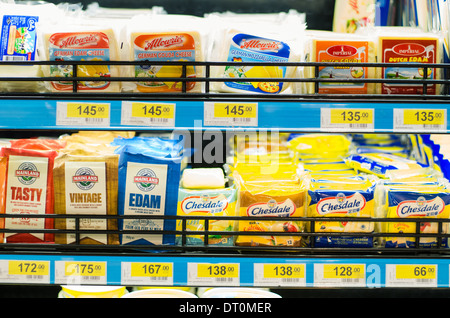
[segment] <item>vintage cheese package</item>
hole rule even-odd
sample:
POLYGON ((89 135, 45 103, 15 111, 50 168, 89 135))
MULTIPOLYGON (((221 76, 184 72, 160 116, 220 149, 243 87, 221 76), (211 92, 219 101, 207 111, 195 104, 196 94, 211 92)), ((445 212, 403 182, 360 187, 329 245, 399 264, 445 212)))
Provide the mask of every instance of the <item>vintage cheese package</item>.
MULTIPOLYGON (((375 45, 371 38, 360 36, 353 34, 341 34, 333 32, 307 30, 308 42, 308 62, 335 63, 376 63, 376 54, 375 45)), ((348 80, 361 79, 371 79, 375 78, 375 69, 370 67, 353 66, 327 66, 319 66, 318 78, 322 80, 329 79, 335 80, 340 79, 348 80)), ((328 82, 322 81, 318 83, 318 94, 375 94, 375 84, 371 83, 357 82, 328 82)), ((315 78, 315 69, 312 67, 305 67, 305 77, 310 78, 315 78)), ((308 83, 308 93, 311 94, 315 93, 315 83, 308 83)))
MULTIPOLYGON (((53 173, 55 193, 55 214, 83 214, 106 215, 117 215, 118 171, 118 154, 99 154, 83 155, 78 151, 64 153, 55 158, 53 173)), ((118 229, 118 220, 113 218, 107 219, 98 218, 94 219, 80 219, 80 237, 77 243, 75 234, 55 234, 55 243, 64 244, 78 243, 83 244, 119 244, 118 234, 90 234, 82 233, 83 230, 109 230, 113 231, 118 229)), ((55 223, 55 229, 75 229, 76 220, 72 218, 56 218, 55 223)))
POLYGON ((309 231, 316 233, 325 232, 345 233, 345 236, 317 236, 311 237, 316 247, 373 247, 373 237, 361 235, 364 233, 373 233, 375 225, 374 222, 366 221, 351 221, 352 217, 372 218, 375 216, 374 207, 374 194, 376 183, 374 179, 367 178, 360 176, 358 177, 340 177, 332 179, 312 179, 308 193, 308 204, 307 217, 320 217, 324 220, 315 221, 314 228, 309 224, 309 231), (326 217, 348 217, 349 221, 326 221, 326 217), (355 236, 347 235, 349 233, 355 233, 355 236))
MULTIPOLYGON (((202 18, 192 16, 174 15, 138 15, 130 20, 126 27, 121 54, 122 60, 152 62, 202 62, 205 58, 204 49, 205 45, 205 26, 202 18)), ((181 92, 183 88, 183 82, 168 78, 183 78, 183 65, 134 65, 126 69, 125 76, 138 78, 140 82, 123 82, 123 90, 128 91, 149 93, 156 92, 181 92), (146 78, 151 79, 146 82, 146 78)), ((185 65, 185 78, 203 77, 205 73, 204 67, 192 65, 185 65)), ((202 82, 186 81, 185 92, 202 92, 202 82)))
MULTIPOLYGON (((391 236, 380 237, 380 245, 389 248, 396 247, 400 248, 417 247, 437 247, 439 240, 437 237, 420 237, 416 242, 416 237, 398 236, 394 234, 403 233, 438 233, 439 225, 437 222, 433 222, 433 219, 448 219, 450 215, 450 193, 447 187, 440 184, 433 184, 407 183, 405 182, 401 184, 382 184, 377 187, 376 192, 376 217, 385 218, 393 218, 398 219, 394 222, 379 222, 378 227, 380 233, 386 233, 391 236), (408 218, 423 218, 424 220, 420 222, 420 229, 417 229, 417 222, 408 222, 408 218)), ((442 222, 442 233, 449 234, 449 227, 447 222, 442 222)), ((443 236, 442 241, 443 246, 448 246, 448 239, 443 236)))
MULTIPOLYGON (((73 67, 70 63, 72 61, 90 61, 94 62, 115 61, 119 60, 119 50, 116 30, 108 26, 104 26, 100 24, 84 24, 79 21, 73 21, 69 20, 69 23, 48 25, 44 24, 41 25, 41 37, 39 41, 40 45, 41 59, 49 61, 67 61, 68 65, 50 65, 42 68, 44 76, 61 77, 61 81, 55 81, 48 83, 48 89, 55 92, 62 92, 73 91, 73 82, 64 80, 64 78, 74 76, 73 67)), ((107 81, 108 77, 119 77, 119 66, 111 65, 98 65, 78 65, 76 69, 78 77, 92 77, 97 79, 94 81, 86 80, 77 82, 77 90, 84 93, 91 92, 120 92, 120 82, 114 81, 107 81)))
POLYGON ((271 65, 238 65, 216 66, 211 68, 212 77, 230 79, 237 79, 237 81, 212 82, 211 91, 238 93, 275 94, 286 92, 295 92, 299 89, 295 83, 277 81, 277 79, 288 79, 298 75, 298 67, 282 65, 280 63, 293 62, 303 62, 305 53, 304 42, 304 36, 305 24, 297 20, 288 19, 279 23, 271 23, 267 21, 248 21, 229 24, 227 20, 217 16, 212 16, 208 19, 211 24, 213 37, 211 56, 207 57, 212 61, 221 62, 260 62, 271 65), (249 81, 245 78, 269 79, 265 81, 249 81))
POLYGON ((127 219, 119 220, 119 230, 130 231, 132 232, 119 235, 121 244, 141 245, 175 245, 175 234, 154 234, 150 232, 166 230, 175 231, 176 223, 174 219, 167 220, 151 218, 153 216, 176 215, 178 194, 182 156, 179 149, 175 152, 173 145, 179 141, 156 139, 152 142, 152 138, 148 137, 146 144, 142 139, 133 139, 129 140, 119 139, 121 146, 117 148, 116 153, 120 155, 119 160, 119 182, 118 211, 120 215, 142 216, 142 219, 127 219), (132 233, 133 230, 148 231, 148 234, 132 233))
MULTIPOLYGON (((220 245, 233 246, 235 241, 235 235, 226 235, 226 232, 235 231, 237 222, 236 220, 221 220, 220 216, 236 216, 237 211, 236 207, 238 191, 237 186, 233 181, 227 182, 228 184, 224 187, 224 178, 222 172, 222 187, 215 182, 209 185, 202 183, 202 187, 198 187, 198 183, 194 180, 186 183, 186 179, 195 178, 198 169, 201 178, 205 174, 205 170, 216 170, 216 168, 195 168, 193 169, 185 169, 183 172, 181 185, 178 194, 178 202, 177 215, 187 217, 185 230, 190 231, 213 231, 222 232, 219 234, 211 234, 186 235, 185 245, 220 245), (209 216, 213 218, 208 221, 208 229, 206 229, 204 219, 190 218, 194 216, 209 216), (192 189, 184 185, 193 185, 192 189)), ((183 230, 183 219, 177 219, 177 230, 183 230)), ((183 244, 183 239, 182 235, 177 235, 176 240, 179 245, 183 244)), ((215 172, 211 172, 213 177, 215 172)))
POLYGON ((233 174, 238 185, 239 189, 238 207, 240 216, 245 217, 255 217, 255 219, 245 220, 239 220, 238 228, 240 232, 255 232, 255 235, 238 235, 236 241, 236 245, 245 246, 301 246, 305 244, 304 236, 295 234, 304 232, 305 224, 302 220, 295 220, 291 221, 287 220, 280 221, 264 219, 267 217, 305 217, 307 203, 306 198, 308 183, 306 176, 298 177, 294 181, 289 181, 271 178, 266 179, 267 175, 261 175, 259 179, 247 180, 247 176, 241 176, 237 170, 233 174), (264 235, 264 232, 278 232, 288 234, 278 235, 274 234, 264 235))
MULTIPOLYGON (((2 148, 2 156, 6 157, 8 161, 5 213, 16 214, 24 214, 28 215, 33 214, 54 214, 53 169, 54 160, 58 153, 56 150, 42 150, 28 149, 24 148, 2 148)), ((38 218, 28 217, 26 218, 5 218, 5 228, 9 229, 32 230, 54 229, 54 219, 50 218, 38 218)), ((37 233, 6 233, 6 242, 17 243, 54 243, 54 234, 41 232, 37 233)))

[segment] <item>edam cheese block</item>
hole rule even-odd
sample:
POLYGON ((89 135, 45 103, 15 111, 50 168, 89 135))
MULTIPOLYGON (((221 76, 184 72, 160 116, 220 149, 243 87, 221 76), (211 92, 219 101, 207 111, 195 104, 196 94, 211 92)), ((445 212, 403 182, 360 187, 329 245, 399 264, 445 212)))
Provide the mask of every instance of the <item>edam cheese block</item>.
MULTIPOLYGON (((68 26, 58 25, 45 26, 42 36, 41 43, 44 59, 51 61, 67 61, 68 64, 60 65, 51 65, 43 68, 44 76, 61 77, 61 81, 56 81, 50 82, 49 88, 53 91, 73 91, 73 82, 64 80, 65 77, 70 77, 74 76, 73 67, 70 63, 72 61, 90 61, 94 62, 115 61, 119 60, 119 54, 116 36, 112 28, 93 25, 68 26)), ((98 64, 99 65, 77 65, 77 77, 89 77, 96 78, 96 80, 87 80, 79 81, 76 86, 78 91, 87 92, 120 92, 120 83, 116 81, 107 81, 108 77, 117 77, 119 74, 119 66, 98 64)))
MULTIPOLYGON (((146 93, 159 92, 183 92, 183 82, 176 78, 196 78, 204 75, 204 68, 197 66, 186 64, 184 71, 182 65, 167 64, 158 64, 162 62, 193 62, 204 61, 204 45, 202 37, 202 18, 178 15, 153 15, 151 16, 138 16, 131 19, 126 30, 127 34, 123 41, 125 43, 122 55, 123 59, 133 61, 158 62, 154 65, 145 64, 133 66, 127 69, 127 76, 136 77, 139 82, 123 82, 123 89, 146 93)), ((185 92, 201 92, 202 83, 185 81, 185 92)))

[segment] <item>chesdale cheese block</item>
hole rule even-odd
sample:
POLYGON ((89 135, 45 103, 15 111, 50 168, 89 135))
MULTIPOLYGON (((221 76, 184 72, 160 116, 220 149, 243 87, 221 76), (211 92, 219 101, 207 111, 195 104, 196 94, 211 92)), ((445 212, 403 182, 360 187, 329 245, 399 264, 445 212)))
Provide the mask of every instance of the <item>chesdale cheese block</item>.
MULTIPOLYGON (((118 167, 118 155, 109 154, 74 155, 70 152, 56 157, 54 167, 55 205, 55 213, 60 214, 83 214, 108 215, 117 215, 118 167)), ((95 218, 97 219, 80 219, 80 244, 118 244, 118 234, 84 234, 81 230, 117 230, 117 219, 95 218)), ((57 218, 54 226, 59 229, 75 229, 75 219, 69 218, 57 218)), ((76 242, 75 234, 56 234, 55 239, 56 243, 68 244, 76 242)), ((80 151, 73 151, 79 154, 80 151)))
MULTIPOLYGON (((376 59, 375 43, 368 37, 356 36, 353 34, 339 34, 323 31, 306 31, 310 39, 308 42, 308 62, 339 63, 374 63, 376 59)), ((318 78, 322 80, 319 84, 318 94, 372 94, 376 91, 374 84, 359 82, 325 82, 324 80, 329 78, 334 80, 339 79, 349 80, 358 79, 369 79, 375 77, 375 68, 355 66, 320 66, 318 78)), ((305 77, 314 78, 314 68, 308 66, 305 70, 305 77)), ((314 93, 314 83, 307 84, 309 94, 314 93)))
MULTIPOLYGON (((52 32, 46 31, 43 37, 43 41, 44 53, 47 60, 54 61, 67 61, 68 65, 52 65, 43 68, 45 76, 62 77, 61 81, 55 81, 50 83, 50 89, 53 91, 73 91, 73 81, 66 81, 62 78, 74 76, 71 61, 117 61, 119 57, 116 37, 112 29, 104 29, 94 26, 90 27, 86 26, 82 28, 66 28, 68 31, 52 32)), ((120 92, 120 83, 116 82, 106 81, 110 77, 117 77, 119 74, 117 66, 109 65, 79 65, 77 68, 77 77, 90 77, 101 78, 101 81, 78 81, 77 90, 85 92, 120 92)))
MULTIPOLYGON (((130 47, 130 56, 136 61, 156 61, 160 62, 169 61, 203 61, 202 46, 200 34, 194 31, 187 32, 182 31, 178 32, 135 32, 131 33, 129 40, 132 45, 130 47)), ((177 92, 182 91, 182 81, 170 80, 164 78, 178 78, 183 76, 183 70, 181 65, 135 65, 133 72, 134 76, 140 79, 150 78, 155 79, 156 77, 159 81, 140 81, 135 83, 134 91, 141 92, 177 92)), ((186 78, 193 78, 202 76, 203 72, 202 67, 196 67, 192 65, 186 65, 186 78)), ((196 82, 186 82, 186 92, 197 92, 201 91, 201 84, 196 82)))

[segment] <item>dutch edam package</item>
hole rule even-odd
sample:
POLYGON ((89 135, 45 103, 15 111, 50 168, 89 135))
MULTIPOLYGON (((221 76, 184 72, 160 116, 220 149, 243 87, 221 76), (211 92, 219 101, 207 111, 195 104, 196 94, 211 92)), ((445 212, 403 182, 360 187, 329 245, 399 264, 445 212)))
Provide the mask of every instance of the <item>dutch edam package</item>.
MULTIPOLYGON (((183 78, 183 65, 158 64, 162 62, 201 62, 205 60, 204 54, 205 40, 205 25, 202 18, 182 15, 138 15, 128 21, 122 40, 121 59, 128 61, 135 61, 156 62, 156 65, 141 64, 124 68, 124 76, 135 77, 139 82, 123 82, 123 90, 128 91, 149 93, 156 92, 181 92, 183 88, 183 82, 168 78, 183 78)), ((185 78, 203 77, 205 72, 204 67, 186 64, 185 71, 185 78)), ((203 82, 187 81, 185 87, 186 92, 202 92, 203 82)))
POLYGON ((175 234, 154 234, 150 232, 166 230, 174 231, 176 227, 175 219, 168 220, 151 218, 153 216, 176 215, 178 193, 182 155, 179 148, 174 152, 176 141, 147 137, 144 142, 143 138, 129 140, 119 139, 121 145, 115 150, 119 157, 119 182, 118 211, 119 215, 142 215, 142 219, 119 219, 119 230, 130 231, 132 232, 120 234, 120 244, 142 245, 175 245, 175 234), (132 233, 133 230, 146 230, 149 234, 132 233))
MULTIPOLYGON (((55 192, 55 213, 60 214, 68 214, 117 215, 118 169, 118 154, 80 154, 80 150, 75 150, 75 156, 72 152, 60 154, 55 160, 53 172, 55 192)), ((69 244, 73 243, 84 244, 119 244, 118 234, 110 234, 82 233, 83 230, 117 230, 117 219, 109 218, 96 218, 94 219, 79 219, 80 241, 76 240, 75 234, 56 234, 55 242, 61 244, 69 244)), ((75 218, 56 218, 55 223, 55 229, 77 229, 75 218)))

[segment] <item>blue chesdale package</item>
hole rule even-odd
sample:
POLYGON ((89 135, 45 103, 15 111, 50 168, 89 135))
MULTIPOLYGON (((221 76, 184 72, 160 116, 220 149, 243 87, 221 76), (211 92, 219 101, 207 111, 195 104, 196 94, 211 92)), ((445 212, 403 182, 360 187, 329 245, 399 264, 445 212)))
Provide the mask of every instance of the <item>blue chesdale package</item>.
MULTIPOLYGON (((150 148, 143 148, 141 143, 136 144, 126 144, 118 148, 115 152, 120 154, 118 171, 119 189, 118 201, 119 215, 140 215, 149 217, 153 216, 176 215, 181 163, 182 157, 173 155, 173 151, 167 151, 164 156, 150 148)), ((125 233, 121 235, 121 244, 142 245, 175 245, 175 234, 151 234, 151 231, 174 231, 176 227, 176 220, 153 219, 145 217, 141 219, 127 219, 119 220, 119 230, 130 230, 149 231, 149 234, 141 234, 125 233)))

